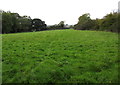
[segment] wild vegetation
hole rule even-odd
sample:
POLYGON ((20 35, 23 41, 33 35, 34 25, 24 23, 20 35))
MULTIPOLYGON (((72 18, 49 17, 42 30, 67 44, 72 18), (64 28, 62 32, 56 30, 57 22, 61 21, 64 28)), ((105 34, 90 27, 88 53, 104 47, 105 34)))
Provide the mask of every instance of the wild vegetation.
MULTIPOLYGON (((25 32, 37 31, 48 30, 49 30, 63 29, 68 29, 68 27, 66 28, 65 25, 64 21, 60 21, 60 23, 50 26, 47 26, 47 24, 45 22, 38 18, 33 19, 32 20, 30 16, 21 16, 17 13, 5 12, 3 10, 2 17, 2 22, 3 26, 2 29, 2 33, 10 33, 25 32)), ((116 12, 114 12, 106 15, 101 19, 92 19, 90 18, 90 14, 88 13, 84 14, 78 18, 78 23, 71 27, 74 28, 76 30, 97 30, 104 31, 119 32, 119 28, 120 18, 120 13, 116 12)))
POLYGON ((35 30, 42 30, 46 28, 46 26, 45 22, 39 19, 34 18, 36 19, 31 19, 31 17, 29 16, 20 16, 18 13, 4 12, 2 14, 2 33, 11 33, 22 32, 26 32, 30 31, 28 32, 35 30))
POLYGON ((101 19, 97 19, 93 20, 90 18, 90 14, 89 13, 85 14, 84 14, 78 18, 79 21, 78 22, 75 26, 74 24, 74 29, 81 30, 95 30, 108 31, 115 32, 119 32, 119 28, 120 18, 120 13, 114 12, 109 14, 108 14, 101 19))
POLYGON ((55 30, 45 31, 35 32, 23 33, 3 34, 2 37, 3 42, 2 49, 2 66, 3 64, 2 73, 2 79, 3 83, 117 83, 118 81, 118 65, 119 61, 117 57, 118 57, 118 35, 115 33, 110 32, 94 31, 81 31, 70 29, 66 30, 55 30))
POLYGON ((64 26, 64 21, 61 21, 59 24, 48 27, 47 26, 47 25, 44 20, 43 22, 41 19, 37 18, 31 19, 31 17, 29 16, 21 16, 17 13, 11 13, 10 11, 6 12, 3 11, 2 14, 2 21, 1 19, 2 23, 2 31, 3 35, 5 33, 10 33, 25 32, 38 31, 47 30, 62 29, 66 28, 64 26))

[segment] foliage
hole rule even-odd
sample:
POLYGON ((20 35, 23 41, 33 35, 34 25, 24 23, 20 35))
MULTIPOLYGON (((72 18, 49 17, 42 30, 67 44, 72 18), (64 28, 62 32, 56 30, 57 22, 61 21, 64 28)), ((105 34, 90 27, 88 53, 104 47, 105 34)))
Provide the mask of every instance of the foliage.
POLYGON ((118 32, 118 25, 120 21, 118 21, 118 17, 119 19, 120 17, 119 18, 120 14, 118 13, 109 13, 111 14, 107 14, 101 21, 100 26, 100 30, 112 31, 113 32, 118 32))
POLYGON ((58 25, 62 28, 64 28, 64 21, 61 21, 58 25))
POLYGON ((12 18, 11 13, 9 13, 3 12, 2 15, 2 24, 3 22, 2 26, 2 30, 3 34, 4 32, 8 33, 12 31, 12 27, 13 23, 12 22, 12 18))
POLYGON ((74 29, 81 30, 87 30, 92 29, 94 23, 93 22, 90 18, 90 14, 88 13, 86 14, 82 14, 84 15, 80 16, 78 20, 80 20, 78 22, 74 27, 74 29))
POLYGON ((45 22, 39 19, 33 19, 32 22, 32 29, 35 30, 40 31, 41 30, 45 30, 46 26, 45 22))
POLYGON ((64 23, 64 21, 60 21, 60 22, 61 23, 57 24, 47 27, 48 30, 52 30, 61 29, 69 29, 69 27, 66 27, 64 23))
POLYGON ((90 18, 90 14, 86 13, 88 14, 82 14, 84 15, 80 16, 78 20, 79 20, 77 24, 75 26, 74 24, 74 29, 81 30, 100 30, 105 31, 118 32, 119 28, 118 25, 119 27, 120 19, 119 21, 120 17, 120 13, 114 12, 114 13, 107 14, 107 15, 103 17, 105 18, 99 19, 92 19, 90 18))
POLYGON ((118 81, 118 65, 119 61, 117 57, 118 51, 118 40, 117 35, 118 34, 109 32, 93 31, 78 31, 70 29, 71 30, 62 30, 46 31, 34 32, 24 33, 4 34, 2 35, 3 39, 2 54, 2 82, 5 83, 57 83, 117 83, 118 81))
MULTIPOLYGON (((25 32, 36 31, 49 30, 64 29, 68 29, 71 27, 66 27, 66 24, 65 26, 64 21, 60 21, 60 23, 50 26, 47 26, 45 23, 45 21, 42 21, 42 20, 38 18, 33 19, 32 20, 30 16, 21 16, 17 13, 5 12, 3 10, 2 17, 2 33, 10 33, 25 32)), ((92 19, 90 18, 90 14, 88 13, 84 14, 78 18, 78 23, 73 26, 70 26, 73 28, 77 30, 100 30, 105 31, 118 32, 119 30, 120 17, 120 13, 114 12, 109 14, 108 14, 101 19, 92 19)))
POLYGON ((25 32, 32 31, 36 29, 37 31, 40 30, 45 30, 46 26, 45 22, 39 19, 34 19, 32 20, 30 16, 20 16, 18 13, 4 12, 2 14, 2 26, 3 24, 2 30, 3 28, 2 33, 12 33, 21 32, 25 32), (37 24, 32 23, 33 21, 37 20, 36 21, 38 20, 37 24), (32 27, 34 24, 35 27, 34 28, 32 27))

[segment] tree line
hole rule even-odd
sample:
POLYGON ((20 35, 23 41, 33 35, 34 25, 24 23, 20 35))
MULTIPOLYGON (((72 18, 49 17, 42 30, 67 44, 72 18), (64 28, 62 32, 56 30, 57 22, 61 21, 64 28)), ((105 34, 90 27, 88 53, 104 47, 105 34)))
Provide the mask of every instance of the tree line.
POLYGON ((120 32, 119 28, 120 18, 120 13, 116 12, 115 12, 108 14, 101 19, 92 19, 90 18, 90 14, 88 13, 84 14, 78 18, 78 23, 74 25, 74 27, 73 28, 77 30, 96 30, 107 31, 116 32, 120 32))
POLYGON ((5 12, 3 10, 2 15, 2 33, 10 33, 25 32, 36 31, 45 30, 47 25, 46 26, 45 22, 38 18, 33 19, 32 20, 30 16, 21 16, 17 13, 5 12))
POLYGON ((17 13, 12 13, 9 11, 7 12, 3 11, 2 14, 2 31, 3 35, 5 33, 10 33, 25 32, 40 31, 45 30, 49 30, 62 29, 66 29, 64 25, 64 21, 62 21, 58 24, 50 26, 47 26, 47 25, 44 20, 43 22, 41 19, 37 18, 31 19, 31 17, 29 16, 21 16, 17 13))
POLYGON ((47 25, 47 30, 51 30, 64 29, 69 29, 68 24, 66 24, 66 26, 64 21, 60 21, 59 23, 54 25, 48 26, 47 25))
MULTIPOLYGON (((45 22, 38 18, 31 19, 31 17, 29 16, 21 16, 17 13, 12 13, 9 11, 7 12, 3 11, 2 14, 2 33, 10 33, 25 32, 40 31, 45 30, 49 30, 64 29, 68 29, 71 27, 67 27, 65 25, 64 21, 62 21, 59 23, 51 26, 47 26, 47 24, 45 22)), ((108 14, 101 19, 92 19, 90 18, 90 14, 88 13, 84 14, 78 18, 78 23, 72 26, 71 26, 73 29, 78 30, 99 30, 104 31, 119 32, 118 27, 119 29, 120 17, 120 13, 116 12, 115 12, 108 14)))

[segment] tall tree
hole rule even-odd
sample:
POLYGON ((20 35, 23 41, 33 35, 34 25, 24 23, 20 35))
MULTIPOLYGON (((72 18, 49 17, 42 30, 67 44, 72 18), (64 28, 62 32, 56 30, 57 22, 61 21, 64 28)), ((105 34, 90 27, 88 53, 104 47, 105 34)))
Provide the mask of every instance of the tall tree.
POLYGON ((64 21, 62 21, 57 25, 63 28, 64 26, 64 21))
POLYGON ((36 18, 37 19, 33 19, 32 22, 32 29, 35 30, 40 31, 41 30, 45 30, 46 29, 46 25, 45 22, 40 19, 36 18))
POLYGON ((120 13, 115 12, 117 13, 113 13, 107 14, 102 20, 101 18, 100 26, 100 30, 104 30, 108 31, 117 32, 118 30, 118 23, 119 25, 118 20, 120 17, 119 18, 120 14, 120 13))
POLYGON ((93 22, 90 17, 90 15, 91 14, 88 13, 84 14, 78 18, 79 21, 78 22, 74 27, 74 29, 87 30, 91 29, 93 26, 93 22))
POLYGON ((11 13, 9 12, 5 13, 7 12, 3 12, 2 15, 2 33, 10 33, 12 30, 12 25, 13 25, 11 13))

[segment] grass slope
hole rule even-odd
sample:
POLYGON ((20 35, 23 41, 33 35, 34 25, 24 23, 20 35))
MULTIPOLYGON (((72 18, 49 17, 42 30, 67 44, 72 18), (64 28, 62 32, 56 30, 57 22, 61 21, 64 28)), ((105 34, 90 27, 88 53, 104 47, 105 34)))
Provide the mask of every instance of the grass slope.
POLYGON ((117 82, 118 70, 117 71, 118 65, 117 55, 118 53, 118 46, 117 48, 118 43, 117 34, 108 32, 94 31, 88 31, 66 30, 55 30, 53 31, 44 31, 38 32, 24 33, 8 34, 4 34, 2 35, 3 41, 2 40, 3 44, 2 50, 3 52, 2 56, 3 66, 3 83, 113 83, 117 82))

